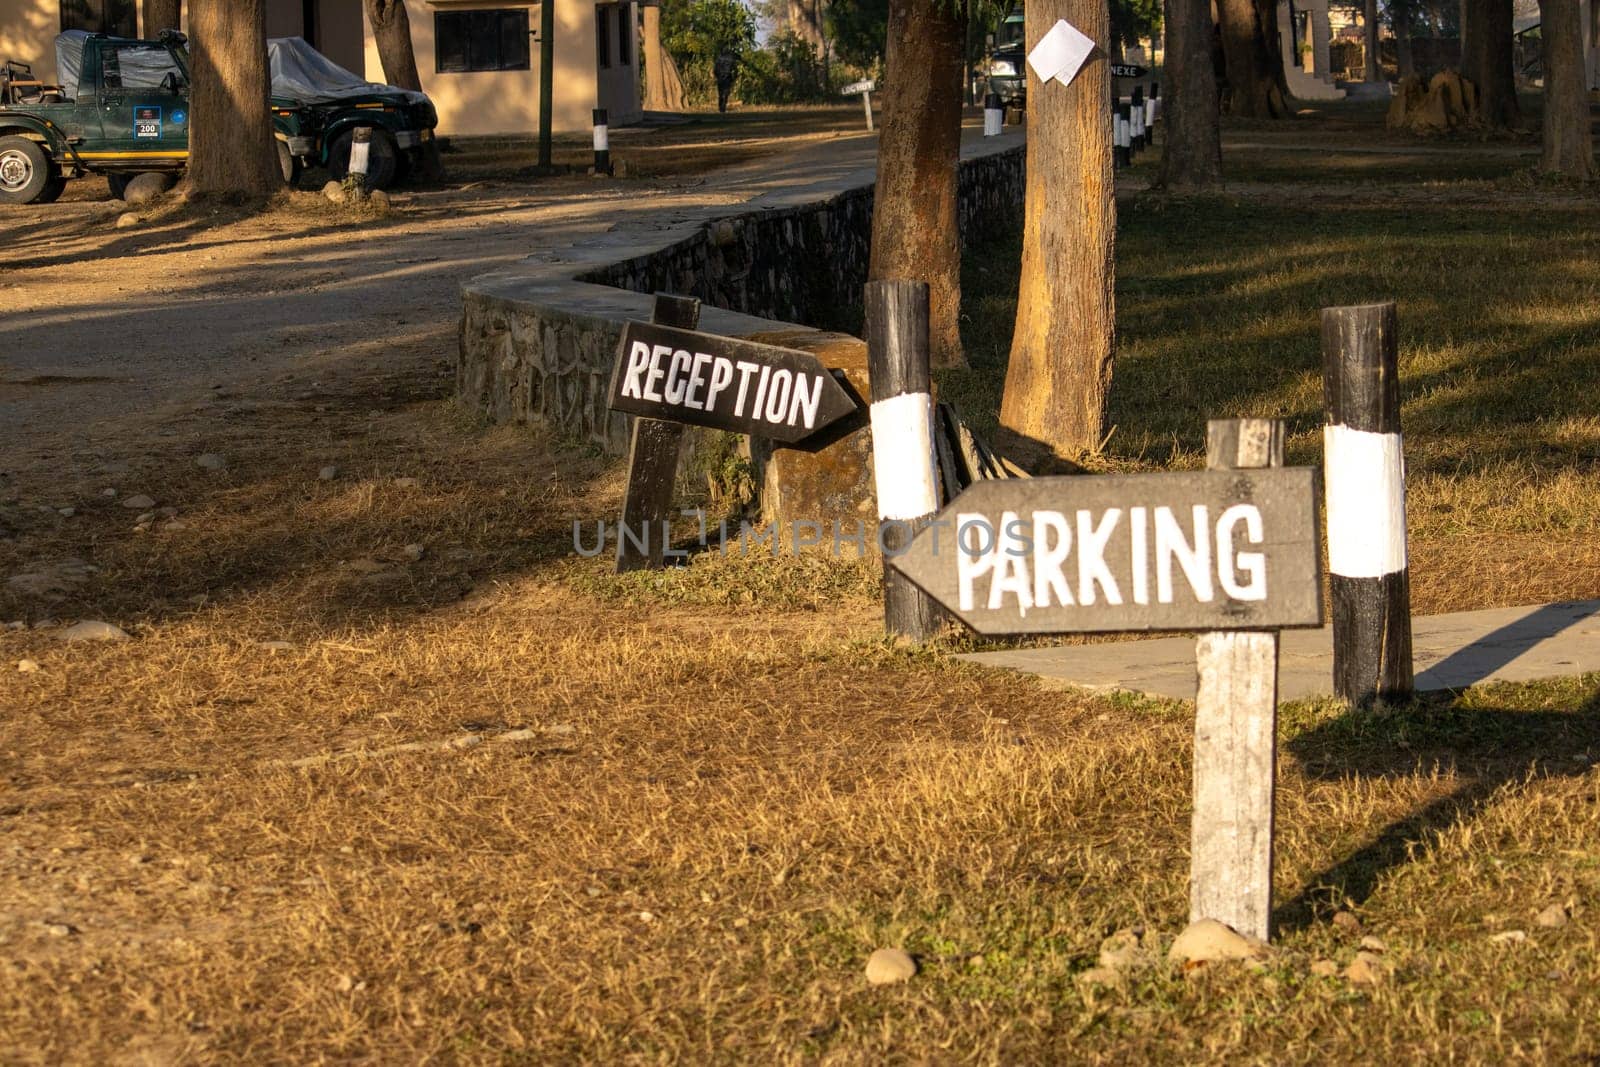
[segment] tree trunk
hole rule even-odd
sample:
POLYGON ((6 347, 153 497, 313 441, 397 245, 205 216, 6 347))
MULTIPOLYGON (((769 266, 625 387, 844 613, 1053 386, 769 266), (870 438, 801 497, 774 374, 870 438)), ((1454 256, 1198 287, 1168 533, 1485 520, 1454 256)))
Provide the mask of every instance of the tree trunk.
POLYGON ((1165 62, 1168 89, 1161 102, 1165 110, 1164 144, 1157 185, 1172 192, 1193 192, 1217 187, 1222 182, 1218 92, 1211 55, 1212 23, 1209 0, 1167 0, 1165 15, 1165 62))
POLYGON ((1379 25, 1377 0, 1364 0, 1363 15, 1363 52, 1364 64, 1363 81, 1370 83, 1381 80, 1381 73, 1379 49, 1379 25))
POLYGON ((1513 27, 1512 0, 1464 0, 1466 50, 1463 54, 1462 74, 1475 85, 1478 95, 1477 121, 1492 128, 1509 128, 1520 120, 1520 109, 1515 90, 1513 55, 1513 27))
POLYGON ((178 30, 181 24, 181 0, 143 0, 142 10, 143 22, 142 35, 147 38, 156 38, 162 30, 178 30))
POLYGON ((1541 168, 1572 179, 1587 181, 1596 177, 1582 41, 1581 13, 1578 0, 1541 0, 1540 7, 1543 59, 1545 78, 1541 168))
POLYGON ((1272 7, 1271 2, 1259 3, 1255 0, 1220 0, 1217 5, 1229 93, 1228 107, 1232 115, 1251 118, 1286 118, 1289 112, 1282 85, 1281 61, 1275 65, 1269 48, 1278 35, 1265 33, 1258 9, 1272 7))
POLYGON ((420 92, 421 88, 415 57, 409 17, 405 0, 365 0, 366 12, 372 27, 385 79, 393 86, 420 92))
POLYGON ((269 107, 269 80, 263 0, 190 0, 190 26, 192 75, 191 111, 193 115, 188 180, 195 193, 252 197, 269 195, 282 185, 269 107))
POLYGON ((1030 48, 1063 17, 1100 46, 1069 86, 1041 82, 1030 68, 1027 74, 1028 128, 1024 233, 1017 317, 1001 410, 1004 428, 1062 458, 1097 449, 1102 444, 1113 360, 1115 207, 1109 124, 1109 80, 1103 57, 1109 42, 1108 8, 1103 0, 1030 0, 1025 9, 1026 40, 1030 48))
POLYGON ((1414 20, 1412 10, 1406 4, 1397 4, 1391 8, 1396 45, 1397 71, 1400 78, 1416 77, 1416 69, 1412 39, 1414 20))
POLYGON ((676 112, 684 109, 683 89, 679 73, 669 54, 661 45, 660 32, 660 8, 657 3, 643 7, 643 35, 646 96, 644 106, 647 110, 676 112))
POLYGON ((930 346, 933 367, 965 365, 959 331, 960 293, 960 241, 957 205, 957 184, 960 148, 961 92, 965 22, 957 6, 934 0, 889 0, 884 86, 869 277, 873 280, 922 280, 930 286, 930 346))

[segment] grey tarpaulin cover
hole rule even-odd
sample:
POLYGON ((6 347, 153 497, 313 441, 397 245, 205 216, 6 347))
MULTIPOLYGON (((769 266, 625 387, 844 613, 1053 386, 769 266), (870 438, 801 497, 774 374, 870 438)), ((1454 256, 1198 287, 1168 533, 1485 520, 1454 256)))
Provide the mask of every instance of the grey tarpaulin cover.
MULTIPOLYGON (((154 43, 118 43, 117 58, 123 87, 129 89, 159 89, 166 74, 180 71, 166 46, 154 43)), ((62 32, 56 39, 58 79, 69 95, 77 96, 82 72, 84 43, 91 34, 81 29, 62 32)))
POLYGON ((272 95, 304 103, 323 103, 381 92, 403 93, 410 103, 421 103, 427 100, 425 94, 369 82, 335 63, 317 51, 300 37, 269 39, 268 46, 272 95))

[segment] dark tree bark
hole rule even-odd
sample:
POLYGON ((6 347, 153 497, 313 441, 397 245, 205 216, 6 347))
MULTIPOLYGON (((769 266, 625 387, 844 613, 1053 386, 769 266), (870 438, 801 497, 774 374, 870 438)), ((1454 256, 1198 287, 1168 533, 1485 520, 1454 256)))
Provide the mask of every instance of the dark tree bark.
POLYGON ((143 26, 142 34, 148 38, 154 38, 163 30, 178 30, 181 24, 181 0, 143 0, 142 8, 143 26))
POLYGON ((1467 22, 1463 28, 1466 40, 1461 73, 1476 86, 1478 100, 1477 121, 1491 128, 1510 128, 1520 120, 1520 109, 1515 90, 1513 52, 1513 23, 1512 0, 1464 0, 1463 7, 1467 22))
POLYGON ((1110 81, 1104 58, 1109 42, 1109 12, 1104 0, 1029 0, 1025 10, 1026 40, 1030 48, 1060 19, 1064 18, 1100 46, 1069 86, 1042 84, 1030 68, 1027 74, 1028 128, 1024 232, 1018 309, 1001 410, 1002 426, 1033 444, 1064 458, 1098 449, 1104 438, 1106 400, 1113 366, 1115 205, 1110 138, 1108 134, 1110 81))
POLYGON ((1397 71, 1400 78, 1415 77, 1416 70, 1412 38, 1414 23, 1413 13, 1407 4, 1401 3, 1391 7, 1396 44, 1397 71))
POLYGON ((1596 176, 1582 41, 1581 15, 1578 0, 1541 0, 1540 8, 1544 71, 1545 75, 1541 168, 1575 180, 1589 181, 1596 176))
POLYGON ((965 21, 957 6, 937 0, 889 0, 882 130, 880 136, 869 277, 874 280, 922 280, 930 286, 930 347, 933 366, 964 365, 959 330, 960 292, 960 251, 957 200, 965 21))
POLYGON ((1379 24, 1377 0, 1364 0, 1363 15, 1364 65, 1363 80, 1370 83, 1381 80, 1379 48, 1379 24))
POLYGON ((269 195, 282 185, 269 107, 269 80, 263 0, 191 0, 189 20, 193 87, 191 97, 192 122, 188 180, 195 193, 253 197, 269 195))
POLYGON ((1277 40, 1275 6, 1270 0, 1218 0, 1217 6, 1229 93, 1228 108, 1232 115, 1251 118, 1281 118, 1289 115, 1280 56, 1274 52, 1277 40))
POLYGON ((405 0, 365 0, 367 16, 372 26, 385 79, 392 85, 405 89, 420 91, 421 85, 416 63, 409 17, 405 0))
POLYGON ((1163 98, 1165 133, 1158 185, 1172 192, 1192 192, 1217 187, 1222 181, 1220 144, 1219 97, 1211 53, 1213 31, 1210 0, 1166 0, 1165 32, 1167 88, 1163 98))

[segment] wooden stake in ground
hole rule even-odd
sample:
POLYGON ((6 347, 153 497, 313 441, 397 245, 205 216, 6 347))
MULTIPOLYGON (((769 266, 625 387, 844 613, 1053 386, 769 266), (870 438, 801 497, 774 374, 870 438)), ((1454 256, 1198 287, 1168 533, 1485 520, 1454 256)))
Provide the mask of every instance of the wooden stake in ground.
MULTIPOLYGON (((964 365, 959 329, 960 293, 960 240, 957 207, 963 67, 966 24, 958 6, 937 0, 890 0, 885 75, 881 96, 881 127, 871 240, 869 279, 920 279, 930 286, 930 351, 935 366, 964 365)), ((871 130, 870 101, 866 119, 871 130)))
POLYGON ((190 104, 192 116, 188 180, 195 192, 244 196, 268 196, 283 185, 271 119, 263 0, 192 0, 190 7, 190 40, 193 83, 190 104))
MULTIPOLYGON (((628 465, 629 475, 618 532, 616 572, 662 568, 666 546, 668 513, 671 507, 684 425, 679 423, 638 416, 633 423, 628 465)), ((693 331, 697 326, 700 312, 699 299, 657 293, 651 322, 693 331)))
MULTIPOLYGON (((1277 700, 1278 633, 1237 631, 1200 633, 1196 641, 1198 681, 1194 751, 1194 809, 1192 827, 1191 922, 1214 918, 1247 935, 1267 940, 1271 932, 1277 700)), ((1276 420, 1215 420, 1208 424, 1208 469, 1245 469, 1284 465, 1284 426, 1276 420)))
POLYGON ((1165 29, 1167 89, 1163 118, 1165 128, 1162 158, 1158 175, 1159 186, 1175 193, 1197 192, 1216 187, 1222 182, 1220 139, 1219 99, 1211 51, 1212 25, 1210 0, 1168 0, 1165 29))
POLYGON ((874 281, 867 284, 865 295, 874 473, 880 524, 877 541, 884 554, 884 588, 886 631, 921 641, 934 636, 940 623, 936 602, 889 563, 891 557, 907 550, 916 532, 926 526, 939 506, 929 354, 929 289, 925 283, 910 281, 874 281))
POLYGON ((1109 42, 1108 10, 1103 0, 1030 0, 1025 11, 1025 35, 1030 49, 1063 18, 1098 46, 1069 85, 1041 81, 1030 65, 1027 74, 1028 140, 1022 265, 1016 321, 1001 407, 1001 424, 1025 441, 1010 443, 1066 456, 1096 450, 1103 441, 1106 397, 1111 383, 1113 352, 1115 211, 1111 138, 1107 127, 1111 104, 1106 58, 1109 42))
POLYGON ((1589 181, 1596 175, 1588 95, 1586 87, 1580 0, 1540 0, 1542 57, 1545 74, 1541 169, 1578 181, 1589 181))
POLYGON ((1333 693, 1359 706, 1409 695, 1413 686, 1411 627, 1406 542, 1404 469, 1399 407, 1396 309, 1393 303, 1324 309, 1322 315, 1325 415, 1324 466, 1333 624, 1333 693))

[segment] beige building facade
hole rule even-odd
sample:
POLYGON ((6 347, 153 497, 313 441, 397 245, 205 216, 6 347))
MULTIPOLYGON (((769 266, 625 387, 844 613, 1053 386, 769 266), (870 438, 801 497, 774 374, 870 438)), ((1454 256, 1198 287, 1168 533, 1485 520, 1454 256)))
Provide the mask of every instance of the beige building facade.
MULTIPOLYGON (((536 134, 539 110, 539 5, 508 0, 407 0, 419 78, 439 113, 439 133, 444 136, 536 134)), ((555 5, 552 125, 557 132, 588 131, 594 108, 605 107, 613 126, 634 122, 642 116, 640 66, 639 8, 635 2, 596 3, 592 0, 551 0, 555 5)), ((54 39, 62 30, 77 28, 123 36, 146 36, 137 0, 0 0, 0 58, 29 63, 38 77, 47 82, 56 79, 54 39)), ((377 45, 360 0, 267 0, 268 37, 300 36, 337 63, 373 81, 384 81, 377 45)))

